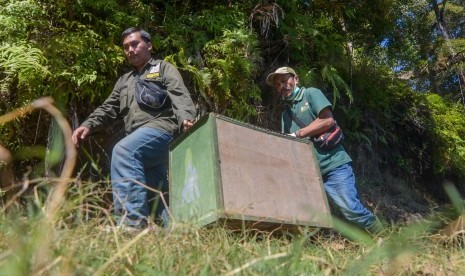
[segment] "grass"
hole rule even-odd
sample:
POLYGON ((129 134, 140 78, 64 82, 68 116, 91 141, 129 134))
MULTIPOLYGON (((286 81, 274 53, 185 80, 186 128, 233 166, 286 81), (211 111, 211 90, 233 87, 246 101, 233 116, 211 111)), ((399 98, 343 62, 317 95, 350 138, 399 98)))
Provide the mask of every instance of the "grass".
MULTIPOLYGON (((201 228, 175 224, 171 229, 154 232, 148 230, 134 234, 110 232, 104 231, 104 225, 111 225, 111 218, 105 206, 109 204, 105 200, 107 191, 105 183, 71 183, 64 202, 52 226, 44 227, 46 204, 40 192, 22 196, 22 203, 18 202, 0 213, 0 275, 66 275, 70 274, 83 275, 238 275, 332 275, 337 274, 360 275, 398 275, 425 274, 436 275, 463 274, 465 270, 465 257, 463 233, 451 238, 439 237, 431 233, 432 222, 425 220, 406 226, 392 226, 387 235, 381 239, 367 239, 366 235, 346 226, 345 231, 352 231, 352 240, 343 237, 334 231, 313 229, 294 235, 247 230, 235 231, 222 224, 201 228), (41 250, 45 236, 47 241, 45 251, 41 250)), ((343 224, 336 223, 337 228, 342 229, 343 224)))

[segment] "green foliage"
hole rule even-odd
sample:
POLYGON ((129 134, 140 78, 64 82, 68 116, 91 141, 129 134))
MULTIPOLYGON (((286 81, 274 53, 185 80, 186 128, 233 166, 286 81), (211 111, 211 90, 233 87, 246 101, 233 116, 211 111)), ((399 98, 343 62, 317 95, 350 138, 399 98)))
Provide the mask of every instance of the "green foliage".
POLYGON ((253 80, 258 68, 259 60, 259 53, 257 50, 258 41, 254 35, 243 30, 237 30, 235 31, 225 31, 222 37, 212 41, 205 45, 205 62, 211 73, 211 84, 206 90, 206 94, 213 98, 214 108, 218 113, 225 113, 226 115, 240 119, 246 119, 255 113, 254 103, 261 98, 258 87, 250 83, 253 80))
POLYGON ((465 123, 463 119, 465 116, 465 112, 462 106, 446 100, 435 94, 430 94, 427 96, 428 106, 431 110, 432 122, 431 130, 434 135, 432 141, 434 149, 433 150, 433 158, 435 165, 435 169, 439 172, 447 175, 453 172, 457 173, 463 180, 465 176, 465 123))
POLYGON ((75 97, 80 100, 89 98, 92 102, 96 96, 100 100, 104 99, 114 85, 114 81, 117 77, 120 67, 124 60, 119 47, 115 45, 108 44, 101 35, 83 25, 76 24, 76 32, 69 32, 55 36, 46 47, 48 55, 55 62, 51 65, 55 70, 49 82, 59 84, 51 90, 53 96, 59 96, 64 90, 75 93, 67 93, 70 97, 75 97))
MULTIPOLYGON (((413 182, 417 181, 422 177, 426 177, 430 180, 422 185, 425 189, 436 190, 445 178, 455 181, 458 186, 463 185, 464 169, 464 148, 465 126, 462 119, 465 114, 462 106, 435 94, 420 94, 415 92, 403 82, 395 80, 389 81, 389 75, 379 69, 367 68, 353 75, 359 80, 353 87, 355 103, 351 108, 340 106, 342 114, 338 113, 338 120, 345 128, 349 140, 354 141, 357 149, 350 145, 350 149, 355 153, 361 149, 370 153, 370 157, 382 167, 386 164, 390 172, 403 176, 413 182), (385 76, 384 81, 378 76, 385 76), (360 73, 364 78, 357 77, 360 73), (433 174, 436 178, 431 180, 433 174)), ((358 155, 353 155, 356 161, 358 155)), ((366 163, 366 159, 360 161, 366 163)))
MULTIPOLYGON (((163 24, 165 31, 169 30, 165 38, 161 40, 160 47, 156 50, 163 55, 167 55, 184 48, 188 56, 195 54, 203 49, 208 41, 222 36, 224 31, 245 28, 247 25, 246 14, 240 11, 237 6, 227 7, 220 5, 194 13, 187 12, 178 17, 173 17, 167 16, 166 20, 163 24)), ((169 8, 167 12, 171 11, 169 8)))
MULTIPOLYGON (((4 44, 0 46, 1 55, 0 56, 0 66, 5 69, 4 73, 8 75, 13 74, 18 74, 18 79, 20 84, 27 82, 29 75, 38 75, 38 72, 43 71, 44 75, 48 74, 47 68, 43 64, 45 63, 45 59, 39 49, 29 47, 26 45, 16 45, 4 44)), ((33 78, 37 76, 33 76, 33 78)))
POLYGON ((460 196, 460 192, 457 189, 453 184, 449 182, 444 185, 445 190, 448 196, 449 197, 456 215, 461 215, 465 214, 465 200, 460 196))
MULTIPOLYGON (((19 53, 23 49, 22 56, 14 56, 15 63, 19 63, 26 58, 40 60, 41 65, 45 66, 43 61, 47 61, 46 67, 39 68, 42 73, 42 82, 38 85, 30 75, 19 79, 20 83, 35 87, 36 92, 32 94, 27 94, 23 97, 28 100, 36 99, 38 95, 51 95, 57 98, 68 97, 80 100, 103 100, 111 90, 123 64, 124 59, 119 44, 119 34, 129 25, 139 25, 141 19, 148 19, 151 15, 147 6, 139 1, 132 1, 126 4, 104 1, 81 1, 74 3, 66 0, 50 2, 49 1, 5 1, 5 6, 0 10, 1 26, 0 36, 3 40, 2 49, 9 45, 19 53)), ((0 68, 12 68, 12 64, 1 63, 0 68)), ((12 102, 10 109, 15 106, 19 103, 12 102)), ((6 61, 11 63, 11 59, 6 61)))
POLYGON ((396 17, 397 27, 388 32, 385 41, 388 48, 389 58, 394 70, 399 71, 408 78, 415 90, 425 92, 432 92, 444 95, 449 95, 465 103, 463 95, 463 82, 465 78, 463 70, 464 61, 461 55, 465 44, 463 40, 464 34, 462 25, 464 9, 462 0, 455 1, 399 1, 394 7, 394 13, 396 17), (460 78, 462 83, 458 83, 460 78))
POLYGON ((14 3, 9 1, 2 1, 6 3, 0 7, 0 50, 0 99, 3 101, 0 104, 0 110, 3 113, 12 109, 11 105, 22 104, 27 103, 41 94, 41 90, 37 88, 46 78, 50 73, 47 64, 47 58, 39 47, 33 43, 30 43, 27 39, 28 34, 34 21, 44 15, 39 6, 35 1, 14 1, 14 3), (20 93, 18 89, 22 90, 20 93))
MULTIPOLYGON (((13 82, 17 80, 19 88, 27 90, 35 96, 37 92, 35 86, 46 78, 50 73, 47 68, 46 64, 46 60, 41 51, 26 44, 18 43, 14 45, 4 43, 0 45, 0 68, 4 68, 4 78, 0 86, 0 98, 7 100, 11 90, 13 89, 13 82)), ((20 102, 27 102, 30 100, 25 93, 20 93, 18 96, 20 102)))
POLYGON ((332 89, 333 93, 333 103, 334 107, 336 104, 336 100, 341 97, 339 90, 340 89, 342 89, 348 97, 351 103, 353 99, 352 93, 350 88, 344 80, 338 74, 336 69, 330 66, 325 66, 322 71, 322 74, 323 80, 329 83, 332 89))
POLYGON ((167 21, 166 26, 172 30, 168 37, 162 41, 160 51, 165 52, 164 48, 174 48, 179 49, 177 53, 166 56, 167 60, 177 64, 179 68, 190 72, 194 81, 194 91, 198 92, 202 98, 200 102, 206 105, 200 108, 205 111, 210 111, 227 115, 237 119, 246 120, 256 115, 255 105, 260 99, 260 90, 254 83, 255 76, 258 72, 260 61, 260 53, 258 49, 258 38, 247 29, 246 14, 238 10, 236 6, 230 7, 218 6, 210 10, 204 10, 198 13, 185 15, 174 21, 167 21))
MULTIPOLYGON (((29 0, 25 1, 9 0, 2 0, 0 7, 0 74, 0 108, 1 114, 22 106, 42 96, 52 95, 64 110, 70 102, 75 104, 81 102, 90 103, 103 101, 110 92, 123 67, 124 57, 119 46, 119 35, 129 25, 139 25, 142 20, 151 18, 148 6, 140 1, 132 1, 126 3, 111 1, 81 1, 75 2, 66 0, 52 1, 29 0)), ((28 146, 39 137, 38 142, 44 144, 48 127, 37 128, 47 117, 31 116, 29 120, 21 120, 1 127, 2 144, 7 145, 14 151, 22 146, 28 146), (30 134, 34 130, 38 131, 35 136, 30 134)), ((85 105, 87 113, 91 106, 85 105)))
POLYGON ((11 41, 12 44, 23 41, 28 39, 29 35, 39 35, 34 27, 34 23, 40 25, 42 22, 41 18, 46 16, 45 12, 38 1, 30 0, 18 0, 14 1, 8 0, 2 0, 0 3, 0 40, 5 43, 11 41))

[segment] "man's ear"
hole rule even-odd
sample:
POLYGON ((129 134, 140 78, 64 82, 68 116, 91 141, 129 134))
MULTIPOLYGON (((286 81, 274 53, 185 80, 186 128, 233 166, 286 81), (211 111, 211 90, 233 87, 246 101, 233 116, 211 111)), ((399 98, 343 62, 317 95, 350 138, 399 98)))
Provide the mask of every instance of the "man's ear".
POLYGON ((294 77, 296 87, 297 86, 299 82, 299 78, 296 74, 294 77))
POLYGON ((152 51, 153 46, 151 42, 147 42, 148 50, 151 51, 152 51))

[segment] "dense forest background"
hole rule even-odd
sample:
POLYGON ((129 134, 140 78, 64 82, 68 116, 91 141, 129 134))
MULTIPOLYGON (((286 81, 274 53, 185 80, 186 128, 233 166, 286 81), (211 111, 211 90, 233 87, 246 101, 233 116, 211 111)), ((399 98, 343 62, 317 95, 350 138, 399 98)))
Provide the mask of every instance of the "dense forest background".
MULTIPOLYGON (((353 159, 359 180, 367 179, 380 185, 399 179, 440 199, 445 199, 442 185, 446 182, 454 183, 462 193, 465 189, 465 1, 407 0, 336 1, 314 0, 261 1, 257 0, 234 1, 80 0, 0 0, 0 115, 14 110, 40 97, 51 95, 74 128, 92 112, 110 93, 119 75, 130 69, 122 53, 120 34, 126 27, 139 26, 152 33, 155 56, 169 60, 179 68, 198 108, 199 116, 208 112, 216 112, 242 121, 279 131, 281 101, 265 83, 266 75, 280 66, 288 65, 296 68, 303 86, 314 86, 323 90, 334 105, 336 118, 346 133, 346 145, 353 159)), ((50 175, 59 169, 63 151, 53 149, 61 148, 56 125, 47 113, 35 112, 0 127, 0 144, 11 150, 16 158, 16 172, 19 177, 30 167, 32 176, 50 175)), ((109 148, 122 133, 116 126, 81 146, 79 172, 94 177, 104 177, 109 148)))

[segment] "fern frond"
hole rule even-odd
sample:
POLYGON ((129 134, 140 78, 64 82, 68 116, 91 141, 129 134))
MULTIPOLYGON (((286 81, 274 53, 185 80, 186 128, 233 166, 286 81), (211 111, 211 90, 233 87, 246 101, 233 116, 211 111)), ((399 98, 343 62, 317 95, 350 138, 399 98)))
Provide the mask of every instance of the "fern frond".
POLYGON ((10 75, 18 74, 20 84, 28 81, 28 77, 39 74, 44 77, 50 73, 46 66, 46 59, 43 55, 40 49, 34 48, 30 46, 22 45, 12 45, 5 43, 0 46, 0 68, 5 74, 10 75))
POLYGON ((322 73, 323 80, 327 81, 331 86, 333 93, 333 105, 337 105, 336 104, 337 99, 341 97, 340 90, 344 91, 346 95, 349 99, 351 103, 353 101, 353 97, 352 92, 349 86, 338 73, 336 69, 330 65, 326 65, 323 69, 321 75, 322 73))

